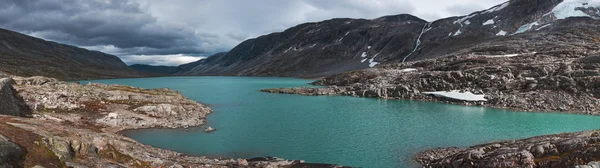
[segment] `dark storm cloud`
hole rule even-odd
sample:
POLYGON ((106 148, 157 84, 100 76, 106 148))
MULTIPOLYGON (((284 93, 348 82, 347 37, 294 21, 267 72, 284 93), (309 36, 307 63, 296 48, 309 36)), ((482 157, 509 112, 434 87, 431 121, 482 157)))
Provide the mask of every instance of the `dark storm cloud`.
POLYGON ((13 30, 45 39, 101 51, 119 56, 128 63, 176 64, 230 49, 244 40, 288 28, 306 22, 312 22, 335 18, 363 18, 370 19, 388 15, 408 13, 418 16, 430 21, 452 15, 465 14, 501 3, 505 0, 464 0, 458 1, 436 0, 0 0, 0 27, 13 30))
POLYGON ((192 28, 177 25, 161 24, 145 9, 136 2, 125 0, 1 0, 0 13, 0 26, 5 28, 64 43, 87 47, 94 46, 114 46, 126 54, 157 54, 153 52, 161 51, 175 53, 203 53, 198 47, 198 39, 192 28))

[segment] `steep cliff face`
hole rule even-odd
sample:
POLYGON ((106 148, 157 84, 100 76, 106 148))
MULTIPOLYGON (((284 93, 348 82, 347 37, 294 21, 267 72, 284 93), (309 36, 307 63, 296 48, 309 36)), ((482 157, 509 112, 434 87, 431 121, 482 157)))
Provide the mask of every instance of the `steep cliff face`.
POLYGON ((0 70, 13 75, 26 76, 47 76, 66 80, 106 78, 125 77, 136 77, 141 76, 136 71, 130 68, 117 57, 96 51, 92 51, 85 49, 43 40, 0 28, 0 70))
POLYGON ((316 23, 310 23, 302 24, 279 33, 275 33, 248 40, 237 46, 227 53, 213 56, 195 63, 196 67, 186 70, 182 70, 177 74, 196 75, 231 75, 254 76, 285 76, 308 77, 325 76, 351 70, 367 68, 383 64, 426 59, 450 55, 476 44, 524 33, 539 31, 548 27, 557 21, 570 17, 581 17, 600 18, 600 4, 595 0, 512 0, 482 11, 478 11, 465 16, 451 17, 429 22, 410 15, 387 16, 371 20, 357 19, 334 19, 316 23))

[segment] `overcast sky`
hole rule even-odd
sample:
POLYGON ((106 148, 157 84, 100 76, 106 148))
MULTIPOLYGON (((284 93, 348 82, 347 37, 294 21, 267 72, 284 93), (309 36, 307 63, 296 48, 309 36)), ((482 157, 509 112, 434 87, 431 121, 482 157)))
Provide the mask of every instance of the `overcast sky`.
POLYGON ((177 65, 193 61, 217 52, 227 51, 244 40, 273 32, 281 31, 301 23, 319 21, 338 17, 374 19, 381 16, 408 13, 430 21, 448 16, 463 15, 479 10, 485 9, 501 3, 506 0, 339 0, 0 0, 0 27, 45 39, 100 51, 119 56, 128 64, 139 63, 158 65, 177 65))

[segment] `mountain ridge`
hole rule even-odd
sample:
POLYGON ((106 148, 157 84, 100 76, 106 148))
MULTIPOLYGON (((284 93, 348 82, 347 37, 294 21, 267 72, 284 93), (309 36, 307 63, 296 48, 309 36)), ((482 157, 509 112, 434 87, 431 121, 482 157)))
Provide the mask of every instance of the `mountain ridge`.
POLYGON ((136 77, 147 76, 130 68, 118 57, 97 51, 93 51, 73 46, 45 40, 9 30, 0 28, 0 72, 5 72, 12 75, 23 76, 46 76, 66 80, 94 79, 128 77, 136 77))
POLYGON ((244 41, 225 54, 197 62, 197 66, 191 70, 178 72, 177 74, 194 75, 267 76, 316 77, 321 77, 348 71, 373 67, 380 64, 436 58, 444 55, 448 55, 475 44, 487 41, 542 29, 550 25, 557 20, 566 18, 565 10, 581 11, 570 15, 597 18, 596 13, 599 9, 594 0, 512 0, 494 6, 488 9, 474 12, 468 15, 450 17, 428 22, 415 16, 406 14, 386 16, 370 20, 364 19, 332 19, 319 22, 306 23, 297 25, 282 32, 273 33, 244 41), (556 10, 562 6, 566 6, 564 10, 556 10))

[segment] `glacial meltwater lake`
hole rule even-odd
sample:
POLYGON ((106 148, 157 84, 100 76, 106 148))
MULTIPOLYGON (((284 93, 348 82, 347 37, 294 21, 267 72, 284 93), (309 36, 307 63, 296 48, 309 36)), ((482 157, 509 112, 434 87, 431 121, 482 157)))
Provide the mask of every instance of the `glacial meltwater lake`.
POLYGON ((397 100, 388 100, 339 96, 328 96, 316 97, 263 93, 258 90, 266 88, 308 86, 310 80, 287 78, 237 77, 165 77, 155 78, 96 80, 94 82, 110 84, 122 84, 146 88, 171 88, 182 92, 185 96, 210 106, 215 112, 207 117, 207 125, 218 129, 212 133, 206 133, 200 128, 171 130, 165 129, 154 129, 127 131, 125 135, 152 146, 169 149, 192 155, 237 157, 246 158, 260 156, 274 156, 290 159, 300 159, 313 163, 331 163, 352 166, 381 168, 394 167, 419 167, 413 159, 413 155, 420 151, 432 148, 453 146, 466 147, 470 145, 500 140, 508 140, 548 134, 596 129, 600 128, 600 117, 568 114, 511 112, 502 110, 476 107, 469 107, 437 103, 397 100))

